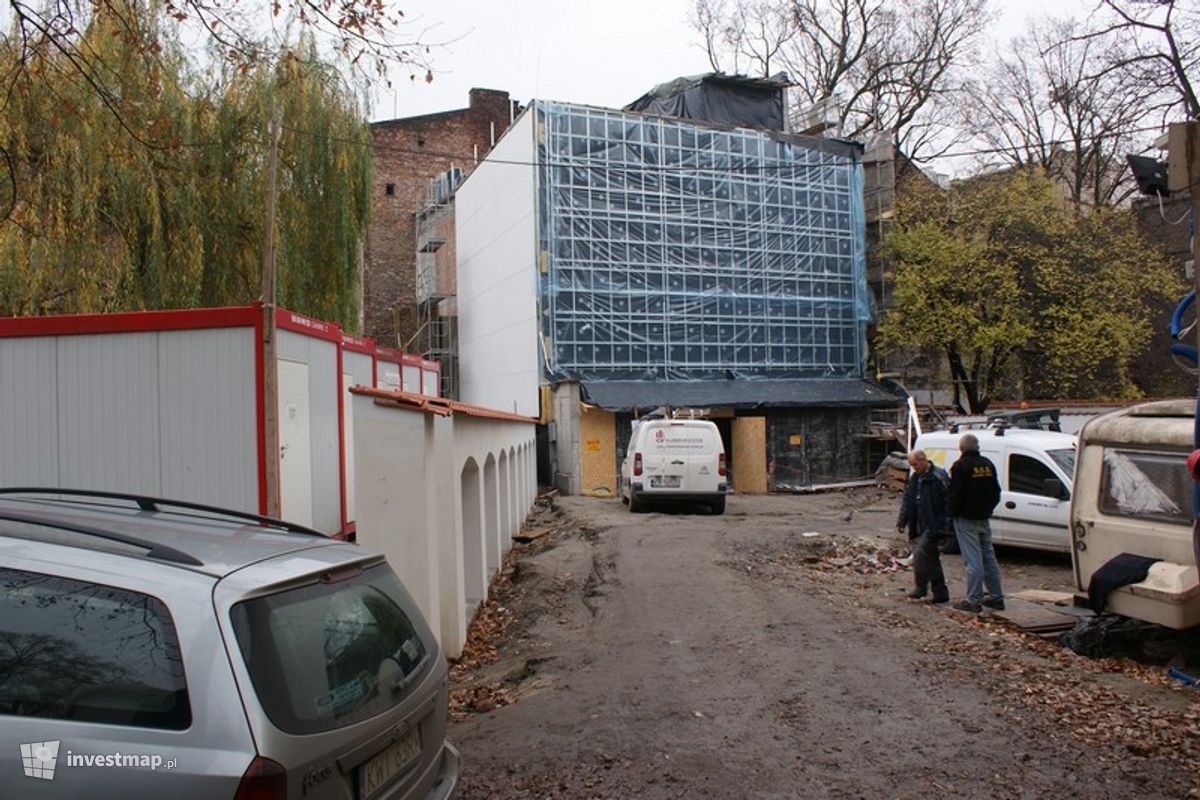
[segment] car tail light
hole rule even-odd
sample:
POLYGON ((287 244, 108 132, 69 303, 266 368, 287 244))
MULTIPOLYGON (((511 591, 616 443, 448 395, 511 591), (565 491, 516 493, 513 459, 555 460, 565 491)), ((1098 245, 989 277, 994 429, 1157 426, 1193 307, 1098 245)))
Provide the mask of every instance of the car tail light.
POLYGON ((726 455, 723 453, 719 454, 718 467, 718 475, 723 477, 727 475, 726 466, 726 455))
POLYGON ((278 762, 257 755, 247 768, 240 781, 234 800, 286 800, 287 791, 286 770, 278 762))
POLYGON ((640 477, 643 473, 643 461, 641 452, 634 453, 633 474, 640 477))

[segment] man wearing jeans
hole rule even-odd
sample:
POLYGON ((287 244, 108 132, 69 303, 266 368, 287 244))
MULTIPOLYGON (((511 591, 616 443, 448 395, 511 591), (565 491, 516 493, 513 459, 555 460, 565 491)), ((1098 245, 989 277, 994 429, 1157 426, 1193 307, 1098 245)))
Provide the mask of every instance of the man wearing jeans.
POLYGON ((949 506, 957 540, 966 568, 966 598, 953 606, 956 610, 977 613, 985 606, 1003 611, 1004 605, 999 568, 992 543, 989 519, 1000 498, 1000 487, 995 466, 990 460, 980 454, 978 438, 972 434, 964 434, 958 443, 962 456, 952 465, 950 473, 949 506), (988 598, 983 596, 984 584, 988 592, 988 598))
POLYGON ((909 478, 897 523, 898 530, 907 533, 912 543, 915 586, 906 595, 913 600, 922 599, 932 590, 931 602, 939 605, 949 602, 949 594, 940 560, 939 539, 944 534, 948 534, 949 520, 946 488, 949 480, 944 470, 931 463, 922 450, 913 450, 908 457, 912 472, 909 478))

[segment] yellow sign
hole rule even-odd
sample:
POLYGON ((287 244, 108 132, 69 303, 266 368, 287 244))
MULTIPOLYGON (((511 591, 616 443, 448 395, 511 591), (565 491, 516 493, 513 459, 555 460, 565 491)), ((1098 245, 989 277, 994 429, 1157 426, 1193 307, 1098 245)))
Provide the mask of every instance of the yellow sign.
POLYGON ((601 443, 599 439, 590 439, 585 441, 585 447, 588 452, 599 452, 601 448, 601 443))
POLYGON ((789 437, 789 444, 793 446, 798 446, 802 445, 803 441, 803 436, 799 434, 791 434, 789 437))

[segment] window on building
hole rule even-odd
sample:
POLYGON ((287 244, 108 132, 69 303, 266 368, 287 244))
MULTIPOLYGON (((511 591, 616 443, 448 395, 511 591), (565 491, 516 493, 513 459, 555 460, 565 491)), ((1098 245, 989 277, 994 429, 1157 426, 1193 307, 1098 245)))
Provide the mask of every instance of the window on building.
POLYGON ((395 183, 387 183, 385 186, 385 196, 395 196, 395 183))

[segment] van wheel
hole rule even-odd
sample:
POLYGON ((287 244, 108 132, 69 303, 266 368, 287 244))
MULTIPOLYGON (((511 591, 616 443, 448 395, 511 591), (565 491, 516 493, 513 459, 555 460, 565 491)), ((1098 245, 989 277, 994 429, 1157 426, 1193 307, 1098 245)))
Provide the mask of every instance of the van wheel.
POLYGON ((645 501, 642 500, 631 490, 628 500, 628 505, 631 513, 641 513, 645 511, 645 501))
POLYGON ((715 501, 710 504, 710 510, 713 515, 720 515, 724 514, 726 506, 726 497, 721 497, 720 499, 715 501))

